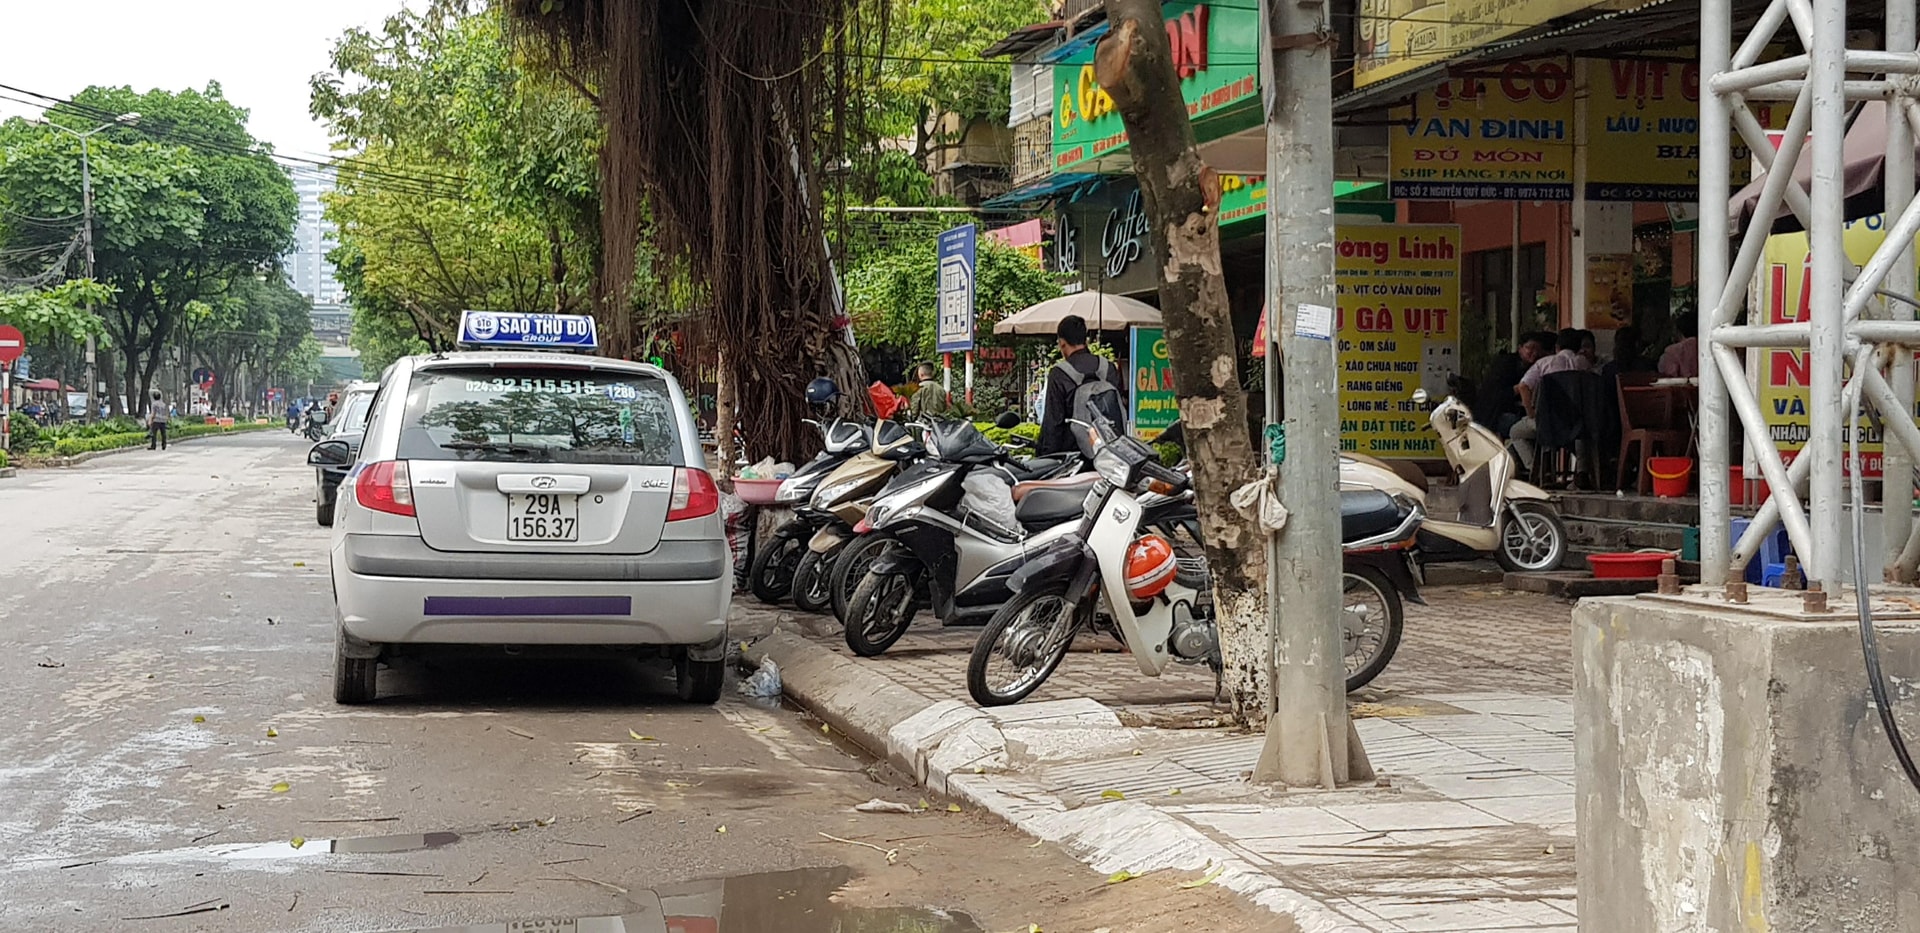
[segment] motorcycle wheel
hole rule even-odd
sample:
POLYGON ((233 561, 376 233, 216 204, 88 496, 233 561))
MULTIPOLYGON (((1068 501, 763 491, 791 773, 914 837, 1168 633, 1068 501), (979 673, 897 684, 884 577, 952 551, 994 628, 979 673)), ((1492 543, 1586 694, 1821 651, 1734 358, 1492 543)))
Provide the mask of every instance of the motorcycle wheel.
POLYGON ((837 620, 844 625, 848 617, 848 609, 853 591, 865 577, 873 564, 892 542, 883 536, 873 534, 860 536, 842 546, 835 558, 829 571, 829 584, 831 608, 837 620))
POLYGON ((1089 623, 1094 600, 1083 600, 1076 611, 1069 613, 1066 583, 1058 583, 1021 593, 999 609, 983 630, 972 651, 968 669, 968 686, 971 697, 982 706, 1001 706, 1019 702, 1039 687, 1061 663, 1079 629, 1089 623))
POLYGON ((791 597, 796 608, 802 611, 816 613, 823 611, 831 604, 831 594, 829 588, 831 567, 838 554, 838 549, 824 554, 808 549, 801 557, 794 571, 791 586, 791 597))
POLYGON ((882 654, 902 637, 910 626, 917 608, 915 579, 907 573, 870 573, 864 576, 849 599, 845 629, 845 639, 850 649, 858 656, 871 657, 882 654))
POLYGON ((1347 691, 1352 692, 1369 683, 1384 670, 1396 652, 1403 633, 1404 609, 1398 590, 1383 572, 1373 567, 1355 567, 1344 572, 1342 583, 1342 627, 1347 691))
POLYGON ((1500 539, 1495 558, 1505 570, 1517 572, 1543 572, 1558 569, 1565 557, 1567 549, 1567 533, 1561 519, 1550 504, 1532 500, 1511 502, 1509 513, 1501 524, 1500 539))
POLYGON ((749 572, 750 587, 757 598, 768 605, 778 605, 788 597, 791 591, 794 573, 805 548, 805 542, 794 536, 776 532, 770 541, 757 551, 749 572))

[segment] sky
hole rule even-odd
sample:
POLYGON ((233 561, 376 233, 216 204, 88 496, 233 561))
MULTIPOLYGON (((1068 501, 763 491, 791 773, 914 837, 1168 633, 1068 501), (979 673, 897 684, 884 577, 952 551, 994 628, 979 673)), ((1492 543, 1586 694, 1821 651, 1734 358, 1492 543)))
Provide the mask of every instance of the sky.
MULTIPOLYGON (((0 0, 0 84, 66 99, 89 85, 131 85, 135 90, 201 88, 218 80, 227 99, 250 110, 249 130, 280 153, 299 156, 323 155, 330 150, 325 128, 308 115, 308 78, 326 69, 333 42, 349 27, 373 27, 404 6, 405 0, 91 0, 0 0)), ((0 117, 38 114, 37 108, 0 98, 0 117)), ((24 96, 0 89, 8 97, 24 96)))

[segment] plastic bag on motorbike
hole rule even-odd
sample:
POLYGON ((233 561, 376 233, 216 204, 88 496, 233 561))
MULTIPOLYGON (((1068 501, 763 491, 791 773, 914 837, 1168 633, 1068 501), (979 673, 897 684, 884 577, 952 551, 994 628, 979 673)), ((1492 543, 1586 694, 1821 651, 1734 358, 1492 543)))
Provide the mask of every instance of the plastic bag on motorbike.
POLYGON ((1021 527, 1015 515, 1015 507, 1008 484, 982 470, 968 475, 963 481, 963 495, 960 507, 961 517, 990 524, 1003 530, 1016 531, 1021 527))

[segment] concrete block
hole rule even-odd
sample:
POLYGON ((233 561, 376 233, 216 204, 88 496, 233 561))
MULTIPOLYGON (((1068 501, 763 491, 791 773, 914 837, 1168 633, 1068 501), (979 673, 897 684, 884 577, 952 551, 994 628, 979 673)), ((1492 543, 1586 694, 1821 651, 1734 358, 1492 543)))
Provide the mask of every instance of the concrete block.
POLYGON ((888 733, 887 744, 889 758, 911 774, 917 782, 924 784, 929 780, 929 757, 954 731, 987 719, 981 711, 957 700, 942 700, 935 703, 894 725, 888 733))
MULTIPOLYGON (((1733 607, 1701 593, 1682 598, 1605 599, 1582 603, 1574 612, 1577 842, 1581 931, 1913 930, 1920 924, 1920 893, 1912 884, 1911 852, 1920 851, 1920 797, 1901 775, 1885 740, 1863 673, 1856 622, 1848 613, 1809 616, 1733 607)), ((1909 611, 1902 620, 1880 622, 1881 655, 1906 722, 1920 722, 1912 705, 1911 677, 1920 672, 1920 626, 1909 611)), ((1851 607, 1850 593, 1836 602, 1851 607)))

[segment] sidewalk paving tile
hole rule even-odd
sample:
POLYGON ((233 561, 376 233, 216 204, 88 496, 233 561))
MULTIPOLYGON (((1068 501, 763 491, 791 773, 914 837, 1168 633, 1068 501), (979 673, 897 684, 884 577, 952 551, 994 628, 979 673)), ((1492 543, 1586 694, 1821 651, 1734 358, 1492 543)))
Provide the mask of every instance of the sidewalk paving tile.
POLYGON ((1363 830, 1378 832, 1389 832, 1406 830, 1464 828, 1506 825, 1509 821, 1463 803, 1452 801, 1401 801, 1386 803, 1355 804, 1326 807, 1327 812, 1363 830))
POLYGON ((1470 801, 1470 805, 1489 814, 1507 821, 1548 825, 1571 823, 1574 812, 1574 797, 1570 788, 1567 792, 1544 795, 1478 799, 1470 801))
POLYGON ((1428 789, 1451 799, 1471 802, 1489 798, 1503 798, 1572 793, 1572 785, 1558 780, 1536 774, 1521 772, 1502 772, 1483 775, 1451 775, 1417 776, 1417 780, 1428 789))
POLYGON ((1309 836, 1350 835, 1362 832, 1363 828, 1338 817, 1324 808, 1310 806, 1265 807, 1253 813, 1191 813, 1182 815, 1186 821, 1217 830, 1236 840, 1250 844, 1252 840, 1309 836))

